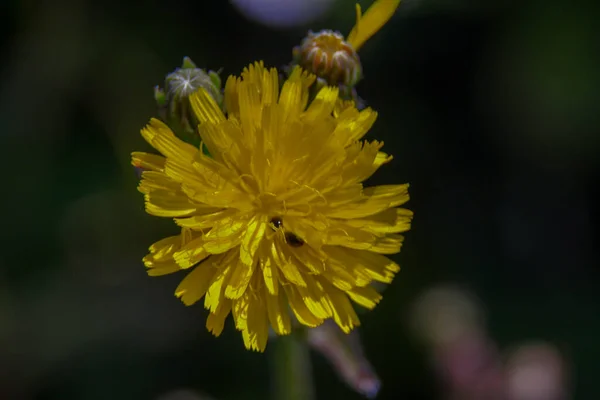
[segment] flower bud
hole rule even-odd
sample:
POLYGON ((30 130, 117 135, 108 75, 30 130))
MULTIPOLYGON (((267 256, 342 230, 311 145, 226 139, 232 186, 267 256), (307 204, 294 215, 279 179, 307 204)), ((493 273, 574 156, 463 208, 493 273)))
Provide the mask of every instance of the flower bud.
POLYGON ((189 135, 195 133, 198 123, 190 105, 189 96, 200 88, 204 88, 215 100, 219 105, 223 105, 223 96, 221 90, 221 80, 217 72, 204 70, 196 67, 190 58, 185 57, 181 67, 170 73, 166 76, 164 88, 155 87, 154 94, 155 99, 159 108, 159 116, 166 123, 177 133, 182 133, 189 135))
POLYGON ((292 66, 298 65, 317 76, 316 82, 313 88, 315 93, 325 86, 338 86, 340 90, 340 97, 345 99, 358 100, 354 88, 362 77, 362 66, 358 54, 339 32, 335 32, 331 30, 323 30, 316 33, 309 31, 308 36, 297 46, 293 50, 293 57, 292 66))

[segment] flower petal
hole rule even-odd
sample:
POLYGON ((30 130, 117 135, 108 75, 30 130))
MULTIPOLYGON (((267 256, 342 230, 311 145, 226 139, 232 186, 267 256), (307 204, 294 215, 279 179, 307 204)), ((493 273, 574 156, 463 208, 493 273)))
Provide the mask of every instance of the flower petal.
POLYGON ((337 125, 332 135, 338 139, 341 144, 345 147, 359 140, 370 130, 377 118, 377 113, 370 108, 366 108, 360 112, 354 107, 351 107, 344 109, 337 119, 337 125))
POLYGON ((352 219, 344 221, 347 225, 373 233, 399 233, 407 231, 410 229, 413 212, 403 208, 391 208, 376 214, 372 215, 363 219, 352 219))
POLYGON ((275 295, 265 289, 264 294, 267 307, 268 316, 272 329, 279 335, 286 335, 291 333, 291 322, 288 308, 285 299, 285 293, 279 293, 278 289, 275 295))
POLYGON ((359 5, 356 6, 357 16, 356 24, 346 39, 349 44, 357 51, 361 48, 364 43, 385 25, 385 24, 393 15, 399 5, 400 0, 376 0, 367 10, 363 17, 361 14, 361 10, 359 5))
POLYGON ((291 284, 304 287, 306 284, 302 273, 300 270, 301 265, 297 263, 290 257, 290 253, 284 250, 284 249, 279 243, 279 241, 273 241, 271 244, 271 256, 281 273, 291 284))
MULTIPOLYGON (((204 307, 214 314, 226 299, 224 295, 224 290, 228 283, 229 278, 237 260, 237 254, 234 250, 229 252, 215 257, 212 261, 212 265, 217 268, 217 272, 212 279, 205 295, 204 307)), ((206 261, 211 263, 211 260, 206 261)))
POLYGON ((147 268, 147 274, 150 276, 159 276, 169 274, 180 271, 181 269, 178 264, 173 261, 164 261, 162 262, 158 262, 152 263, 152 266, 147 268))
POLYGON ((269 334, 268 333, 268 322, 267 311, 262 296, 255 294, 255 297, 249 302, 248 312, 247 329, 242 332, 246 348, 252 350, 262 352, 265 350, 269 334))
POLYGON ((344 251, 336 254, 339 261, 343 263, 350 269, 360 270, 369 275, 374 280, 384 283, 391 283, 395 274, 400 271, 400 267, 395 262, 383 255, 367 251, 348 249, 344 249, 344 251))
POLYGON ((185 305, 189 306, 197 302, 205 295, 212 280, 218 270, 214 268, 208 263, 202 263, 193 269, 181 282, 178 286, 175 292, 175 296, 181 299, 185 305))
POLYGON ((182 194, 165 190, 156 190, 146 194, 145 193, 146 209, 149 214, 162 217, 182 217, 194 214, 199 208, 186 197, 182 194))
POLYGON ((265 246, 261 246, 259 261, 262 272, 265 285, 267 292, 274 296, 278 295, 279 289, 279 277, 278 268, 276 264, 271 256, 269 251, 269 247, 265 246))
POLYGON ((408 184, 400 185, 385 185, 372 187, 364 189, 362 201, 346 204, 334 209, 328 210, 326 213, 327 216, 333 218, 344 218, 346 219, 361 218, 376 214, 386 209, 398 206, 403 204, 409 200, 408 188, 408 184))
POLYGON ((379 302, 382 298, 382 295, 375 290, 372 286, 367 286, 363 287, 357 287, 350 290, 346 292, 349 297, 355 302, 360 305, 368 309, 373 309, 379 302))
POLYGON ((315 327, 323 323, 323 319, 319 318, 312 313, 307 307, 297 289, 294 285, 286 284, 281 285, 285 290, 290 307, 295 316, 301 324, 310 327, 315 327))
MULTIPOLYGON (((225 117, 219 106, 214 99, 206 89, 202 88, 195 92, 189 97, 191 106, 194 113, 200 122, 200 124, 208 123, 217 124, 225 120, 225 117)), ((206 141, 204 137, 201 138, 206 141)))
POLYGON ((132 158, 132 165, 138 168, 146 170, 157 171, 162 171, 164 167, 165 157, 158 155, 142 152, 134 152, 131 154, 132 158))
POLYGON ((238 213, 237 218, 227 218, 217 221, 209 232, 204 237, 204 249, 211 254, 218 254, 223 253, 239 245, 241 242, 249 221, 247 215, 238 213))
POLYGON ((194 146, 184 142, 176 137, 169 127, 158 119, 152 118, 149 123, 141 132, 146 141, 166 157, 182 163, 190 162, 197 150, 194 146))
POLYGON ((138 189, 141 193, 148 194, 154 191, 165 191, 172 192, 178 194, 183 194, 181 191, 181 185, 174 181, 163 172, 151 171, 144 171, 142 174, 142 178, 138 187, 138 189))
POLYGON ((304 279, 306 282, 306 287, 297 286, 299 293, 308 308, 312 314, 319 318, 324 319, 328 318, 333 314, 329 304, 328 295, 321 284, 310 275, 306 275, 304 279))
POLYGON ((200 236, 181 247, 181 249, 173 254, 173 257, 176 262, 182 269, 186 269, 191 267, 195 265, 209 256, 209 253, 203 248, 204 242, 204 237, 200 236))
POLYGON ((206 325, 209 332, 218 337, 222 333, 224 326, 225 321, 227 317, 230 313, 232 304, 231 300, 227 299, 223 299, 220 303, 221 306, 213 313, 211 312, 207 318, 206 325))
POLYGON ((356 313, 346 294, 338 289, 323 281, 323 284, 327 293, 334 320, 345 333, 349 333, 353 328, 360 325, 360 322, 356 313))
POLYGON ((233 272, 225 292, 226 297, 233 299, 239 298, 246 290, 254 273, 255 268, 258 260, 256 259, 257 251, 264 236, 267 225, 266 217, 260 215, 254 217, 248 224, 240 245, 239 260, 233 272))

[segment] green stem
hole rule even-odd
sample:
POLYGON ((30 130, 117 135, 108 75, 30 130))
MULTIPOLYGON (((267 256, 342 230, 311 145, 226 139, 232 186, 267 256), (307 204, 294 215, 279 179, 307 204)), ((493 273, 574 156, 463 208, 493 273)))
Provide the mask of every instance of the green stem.
POLYGON ((273 342, 274 352, 272 371, 272 376, 274 380, 273 395, 273 400, 313 400, 316 398, 313 383, 309 349, 303 334, 293 334, 285 336, 280 336, 273 342))

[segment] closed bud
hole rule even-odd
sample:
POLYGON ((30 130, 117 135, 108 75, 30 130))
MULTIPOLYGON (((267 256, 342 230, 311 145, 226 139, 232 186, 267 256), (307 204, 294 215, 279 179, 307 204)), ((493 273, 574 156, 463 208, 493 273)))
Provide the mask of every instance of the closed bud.
POLYGON ((188 137, 196 132, 198 122, 191 108, 189 100, 189 96, 200 88, 204 88, 215 100, 221 106, 223 102, 223 96, 221 90, 221 80, 217 72, 200 69, 195 64, 189 57, 185 57, 181 67, 170 73, 166 76, 164 88, 156 87, 154 93, 155 99, 159 108, 159 116, 166 123, 177 133, 183 134, 188 137))

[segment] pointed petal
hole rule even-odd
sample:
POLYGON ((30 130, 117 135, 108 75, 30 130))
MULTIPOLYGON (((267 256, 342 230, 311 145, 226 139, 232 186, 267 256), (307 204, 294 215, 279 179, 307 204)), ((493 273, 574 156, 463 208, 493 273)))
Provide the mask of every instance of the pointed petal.
POLYGON ((277 292, 278 293, 274 295, 265 289, 264 294, 270 323, 274 331, 279 335, 286 335, 291 333, 291 323, 288 306, 285 301, 285 294, 277 292))
POLYGON ((287 284, 282 285, 286 293, 290 307, 296 317, 300 323, 306 326, 311 327, 315 327, 323 323, 323 319, 317 317, 308 309, 297 290, 295 286, 287 284))
POLYGON ((357 287, 350 290, 346 292, 349 297, 355 302, 360 305, 368 309, 373 309, 379 302, 382 298, 382 295, 375 290, 372 286, 367 286, 363 287, 357 287))
POLYGON ((218 337, 222 332, 224 328, 224 324, 227 317, 230 314, 232 302, 228 299, 223 299, 221 302, 221 307, 218 308, 215 313, 209 313, 209 315, 206 322, 206 326, 209 332, 218 337))
POLYGON ((200 300, 205 294, 213 278, 218 271, 207 263, 203 263, 192 270, 181 282, 178 286, 175 292, 176 297, 180 298, 185 305, 189 306, 200 300))
POLYGON ((395 207, 403 204, 409 200, 408 188, 408 184, 400 185, 388 185, 376 186, 364 189, 362 200, 356 202, 343 205, 337 208, 332 209, 326 212, 327 216, 331 218, 351 219, 356 218, 362 218, 379 213, 389 208, 395 207))
POLYGON ((271 295, 277 295, 279 291, 279 275, 278 268, 270 254, 268 246, 261 246, 260 252, 261 254, 259 258, 260 266, 262 271, 266 289, 271 295))
POLYGON ((376 0, 362 17, 360 14, 360 8, 357 4, 357 20, 356 24, 350 33, 347 38, 347 42, 351 44, 353 48, 357 51, 361 48, 364 43, 385 25, 386 22, 392 17, 400 3, 400 0, 376 0))
POLYGON ((146 141, 166 157, 185 164, 191 162, 194 155, 198 150, 193 146, 184 142, 176 137, 169 127, 158 119, 152 118, 149 123, 141 132, 146 141))
MULTIPOLYGON (((213 267, 217 268, 217 272, 212 279, 206 292, 204 306, 212 312, 216 312, 221 305, 221 303, 225 300, 224 291, 227 284, 235 263, 237 254, 234 250, 229 252, 212 258, 215 258, 212 262, 213 267)), ((211 263, 211 260, 206 261, 211 263)))
POLYGON ((353 307, 345 293, 325 282, 323 284, 327 293, 334 320, 345 333, 349 333, 353 328, 360 325, 360 322, 353 307))
POLYGON ((158 171, 163 171, 165 162, 165 157, 158 155, 142 152, 134 152, 131 154, 132 158, 132 165, 136 167, 141 168, 145 170, 158 171))

